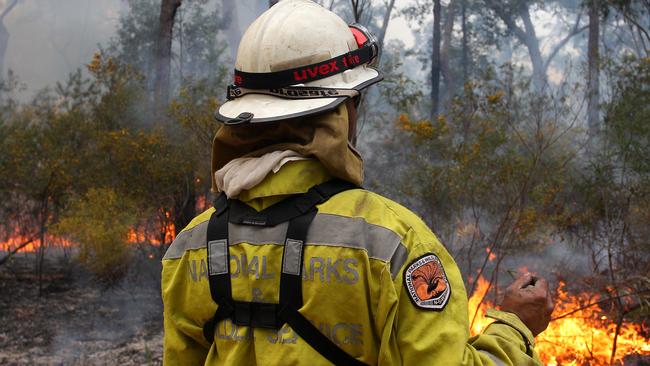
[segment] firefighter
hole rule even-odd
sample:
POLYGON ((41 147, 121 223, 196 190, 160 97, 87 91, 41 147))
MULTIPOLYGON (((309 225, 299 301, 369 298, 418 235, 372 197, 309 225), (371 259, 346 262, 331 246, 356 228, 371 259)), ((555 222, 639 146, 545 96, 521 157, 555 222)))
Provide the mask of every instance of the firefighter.
POLYGON ((487 314, 495 321, 480 335, 469 338, 468 301, 461 274, 452 257, 428 227, 414 213, 392 201, 359 187, 363 179, 363 160, 349 142, 355 136, 356 110, 363 89, 381 80, 381 74, 370 66, 379 53, 377 42, 363 26, 347 24, 337 16, 309 0, 283 0, 259 17, 244 34, 237 55, 234 84, 228 88, 228 101, 219 108, 215 117, 223 123, 213 142, 213 189, 220 193, 212 208, 196 217, 176 238, 163 258, 162 291, 164 306, 164 365, 178 365, 539 365, 533 338, 547 327, 552 306, 545 281, 532 275, 523 276, 507 289, 501 311, 491 310, 487 314))

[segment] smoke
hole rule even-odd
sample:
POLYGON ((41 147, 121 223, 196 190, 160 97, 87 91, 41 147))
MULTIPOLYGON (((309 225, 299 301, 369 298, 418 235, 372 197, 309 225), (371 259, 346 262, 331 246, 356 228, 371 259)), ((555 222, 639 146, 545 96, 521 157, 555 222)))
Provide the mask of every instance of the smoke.
POLYGON ((26 88, 18 97, 26 101, 37 91, 47 86, 53 86, 57 82, 65 79, 67 75, 90 61, 99 44, 104 44, 114 33, 123 3, 113 0, 68 0, 62 1, 40 0, 20 1, 13 10, 5 19, 5 24, 9 32, 9 39, 4 74, 9 69, 14 70, 26 88))
POLYGON ((142 257, 134 260, 128 277, 118 286, 102 291, 84 271, 76 273, 75 287, 68 295, 68 299, 63 305, 68 313, 72 314, 71 321, 62 323, 55 333, 48 348, 54 360, 64 364, 101 364, 114 359, 116 364, 141 364, 148 363, 160 354, 162 337, 162 307, 159 291, 159 261, 142 257))

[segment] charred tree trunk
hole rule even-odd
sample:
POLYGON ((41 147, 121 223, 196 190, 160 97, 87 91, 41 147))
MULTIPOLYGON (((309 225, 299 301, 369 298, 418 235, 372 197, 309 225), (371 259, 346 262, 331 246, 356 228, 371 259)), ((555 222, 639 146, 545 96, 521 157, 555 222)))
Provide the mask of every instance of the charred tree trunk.
POLYGON ((178 9, 181 5, 181 0, 162 0, 159 21, 159 27, 157 43, 156 60, 156 77, 154 87, 154 107, 158 116, 162 116, 164 110, 168 104, 170 91, 171 57, 172 40, 174 21, 178 9))
POLYGON ((442 102, 444 106, 442 110, 446 110, 449 102, 455 92, 455 85, 449 65, 450 52, 453 28, 456 14, 456 1, 452 0, 448 5, 445 20, 444 30, 442 36, 442 42, 440 60, 441 58, 440 65, 442 78, 445 86, 442 102))
POLYGON ((174 211, 174 216, 173 220, 175 229, 175 234, 178 235, 190 222, 196 214, 196 200, 195 177, 194 172, 187 172, 185 192, 178 195, 175 200, 174 211))
POLYGON ((591 0, 589 3, 589 23, 588 46, 588 71, 587 88, 588 110, 588 134, 591 142, 598 135, 599 127, 599 19, 599 0, 591 0))
POLYGON ((441 40, 441 0, 434 0, 433 15, 434 20, 433 27, 433 33, 431 69, 431 100, 432 104, 431 109, 431 120, 437 118, 439 111, 439 99, 440 77, 440 62, 441 40))
POLYGON ((43 274, 45 254, 46 241, 47 219, 49 214, 48 207, 47 196, 45 196, 42 206, 40 214, 39 233, 39 247, 37 255, 36 268, 38 279, 38 291, 39 297, 42 296, 43 290, 43 274))

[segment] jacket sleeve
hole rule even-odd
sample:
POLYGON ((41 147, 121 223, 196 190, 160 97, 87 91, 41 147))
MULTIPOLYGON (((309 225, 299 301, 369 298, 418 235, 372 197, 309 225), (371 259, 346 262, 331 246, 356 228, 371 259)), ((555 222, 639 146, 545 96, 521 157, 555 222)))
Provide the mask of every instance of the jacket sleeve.
POLYGON ((188 365, 203 365, 207 356, 210 347, 203 338, 202 328, 194 321, 185 316, 187 312, 184 305, 184 299, 193 298, 190 293, 191 289, 187 287, 188 281, 179 274, 180 260, 163 260, 162 283, 162 297, 164 308, 164 325, 163 364, 167 366, 188 365))
MULTIPOLYGON (((427 229, 424 236, 424 243, 411 246, 406 260, 395 278, 384 276, 382 282, 387 281, 385 287, 394 290, 394 298, 390 299, 393 295, 382 295, 383 304, 389 303, 390 309, 383 309, 389 319, 393 319, 392 324, 384 326, 382 340, 389 333, 393 333, 388 344, 382 343, 379 364, 430 365, 542 365, 533 349, 533 336, 526 327, 514 314, 492 311, 488 315, 496 320, 480 335, 469 338, 468 299, 460 272, 453 259, 431 232, 427 229), (415 278, 412 273, 407 277, 407 271, 418 268, 421 258, 432 258, 431 254, 438 258, 451 292, 447 300, 427 309, 427 304, 421 303, 413 292, 414 286, 408 287, 407 282, 415 278)), ((422 243, 421 238, 411 231, 403 240, 422 243)))

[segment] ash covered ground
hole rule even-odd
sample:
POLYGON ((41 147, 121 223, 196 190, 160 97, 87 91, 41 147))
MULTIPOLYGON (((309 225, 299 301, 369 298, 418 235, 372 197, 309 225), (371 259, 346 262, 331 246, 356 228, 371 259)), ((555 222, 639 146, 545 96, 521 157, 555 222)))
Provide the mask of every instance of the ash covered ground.
POLYGON ((156 260, 145 261, 132 267, 127 277, 114 287, 106 288, 94 281, 91 275, 73 263, 48 263, 45 268, 39 297, 39 282, 34 270, 34 256, 15 258, 0 268, 0 365, 162 365, 162 307, 159 288, 159 264, 156 260))

